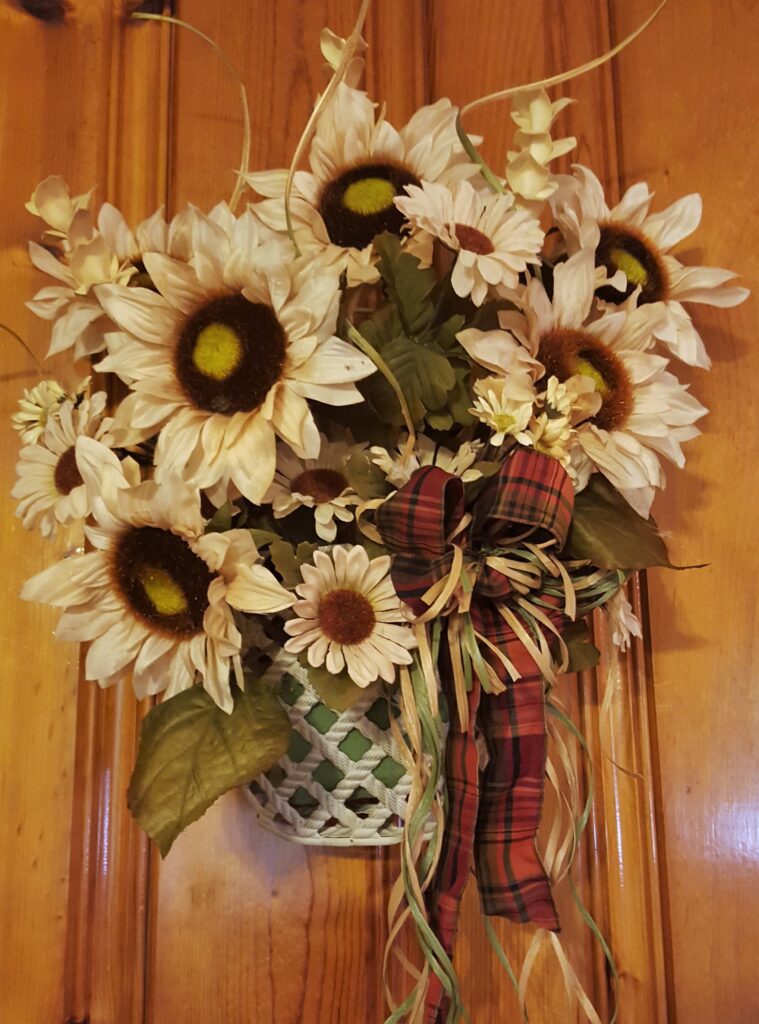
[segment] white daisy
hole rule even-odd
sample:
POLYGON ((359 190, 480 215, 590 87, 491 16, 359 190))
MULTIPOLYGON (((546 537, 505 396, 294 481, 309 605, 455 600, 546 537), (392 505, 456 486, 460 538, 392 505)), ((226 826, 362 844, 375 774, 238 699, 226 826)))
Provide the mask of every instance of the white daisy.
POLYGON ((92 192, 72 198, 63 179, 57 176, 46 179, 36 190, 26 208, 43 219, 51 227, 46 233, 57 240, 57 255, 33 241, 29 245, 30 258, 34 266, 60 283, 41 289, 27 305, 39 317, 53 322, 49 356, 73 347, 75 358, 83 358, 106 348, 105 334, 112 327, 96 297, 94 286, 105 283, 145 283, 142 253, 149 251, 167 252, 185 258, 188 254, 188 234, 196 213, 190 207, 167 224, 160 210, 142 223, 132 232, 117 209, 109 204, 102 205, 96 220, 89 208, 92 192))
POLYGON ((477 380, 474 384, 475 400, 470 412, 492 431, 489 441, 492 446, 500 446, 508 435, 525 444, 528 440, 524 432, 531 419, 536 396, 533 382, 528 375, 521 377, 488 377, 477 380))
POLYGON ((549 377, 544 391, 537 398, 535 412, 523 434, 523 443, 530 445, 537 451, 561 462, 573 481, 575 492, 579 492, 586 486, 592 466, 576 443, 576 424, 589 419, 599 411, 602 403, 601 395, 595 390, 595 382, 591 378, 577 374, 560 383, 556 376, 549 377))
POLYGON ((735 306, 748 298, 748 290, 730 283, 738 276, 730 271, 718 268, 685 266, 670 253, 670 249, 697 229, 701 219, 702 203, 699 194, 687 195, 659 213, 648 213, 653 195, 644 183, 633 184, 615 207, 608 208, 600 182, 590 170, 576 164, 573 177, 560 176, 560 188, 550 200, 555 219, 564 236, 570 253, 588 247, 594 250, 596 265, 605 269, 609 277, 622 271, 627 280, 627 288, 621 292, 609 284, 599 290, 599 298, 616 305, 636 292, 638 305, 654 305, 652 324, 655 335, 674 355, 689 364, 708 368, 710 361, 703 343, 682 303, 698 302, 721 307, 735 306))
POLYGON ((528 264, 537 264, 544 235, 538 220, 526 210, 515 208, 513 194, 493 195, 484 200, 466 180, 452 188, 425 181, 420 186, 406 185, 407 195, 395 198, 395 205, 413 225, 413 240, 438 239, 457 254, 450 283, 459 297, 471 296, 474 305, 481 306, 491 288, 499 286, 511 289, 518 287, 520 273, 524 272, 528 264))
POLYGON ((133 392, 119 405, 113 429, 121 443, 133 443, 159 433, 155 456, 157 480, 178 475, 199 488, 234 486, 253 503, 259 503, 275 478, 277 435, 302 458, 316 458, 321 440, 307 400, 338 406, 362 401, 354 382, 371 374, 375 366, 352 346, 334 336, 339 302, 338 282, 335 275, 306 271, 299 275, 279 261, 280 243, 261 240, 254 220, 248 213, 239 219, 234 237, 205 223, 195 240, 192 266, 160 254, 146 254, 145 264, 157 291, 111 285, 98 288, 98 299, 124 333, 109 336, 110 354, 97 367, 117 374, 129 383, 133 392))
POLYGON ((105 392, 98 392, 89 399, 84 399, 78 403, 66 398, 48 418, 42 435, 37 443, 30 443, 22 448, 16 470, 18 478, 11 493, 18 501, 16 512, 26 529, 38 528, 44 537, 52 536, 59 525, 68 525, 85 519, 91 509, 86 487, 77 467, 75 446, 79 437, 85 436, 100 439, 107 432, 111 421, 103 416, 107 400, 105 392))
POLYGON ((21 440, 27 444, 34 444, 44 432, 48 419, 69 396, 61 385, 53 379, 45 379, 31 389, 24 389, 23 397, 18 402, 18 411, 11 416, 12 426, 19 432, 21 440))
POLYGON ((321 447, 315 459, 299 459, 283 445, 278 447, 277 468, 273 482, 264 498, 264 504, 271 504, 275 519, 283 518, 301 507, 313 509, 317 536, 328 543, 334 541, 337 533, 336 519, 342 522, 351 522, 355 513, 351 507, 357 505, 361 499, 349 485, 345 473, 347 461, 354 452, 363 450, 366 445, 354 445, 341 441, 329 442, 324 435, 320 435, 321 447))
POLYGON ((410 650, 415 644, 412 631, 405 621, 401 605, 389 575, 390 556, 383 556, 370 560, 365 549, 359 546, 350 548, 338 546, 329 554, 319 551, 314 553, 314 565, 302 565, 301 571, 304 582, 295 587, 300 599, 292 606, 296 617, 285 624, 285 630, 292 637, 285 643, 285 650, 296 654, 306 650, 309 664, 315 667, 325 664, 328 671, 336 675, 345 670, 356 685, 367 686, 379 677, 388 682, 395 681, 397 665, 411 664, 410 650))
POLYGON ((649 514, 655 488, 664 486, 664 476, 658 455, 664 455, 680 467, 685 463, 680 443, 700 433, 693 425, 707 411, 667 369, 667 359, 641 349, 646 333, 639 322, 645 311, 605 313, 592 323, 588 322, 593 303, 595 280, 592 250, 584 249, 555 269, 553 300, 549 299, 541 283, 534 278, 525 291, 523 330, 517 332, 544 366, 546 378, 556 377, 561 383, 576 375, 588 377, 601 397, 601 407, 575 430, 577 443, 586 457, 596 466, 643 517, 649 514))
POLYGON ((89 437, 77 441, 77 466, 88 487, 95 524, 84 529, 94 551, 68 557, 26 582, 21 597, 65 608, 55 634, 62 641, 91 642, 85 660, 85 676, 106 687, 131 675, 138 698, 164 691, 169 698, 198 680, 223 710, 232 711, 230 669, 242 683, 239 655, 242 640, 226 597, 229 584, 241 572, 248 581, 249 610, 266 615, 290 606, 292 597, 266 568, 257 564, 258 554, 248 531, 241 530, 205 535, 198 493, 177 480, 161 487, 153 482, 139 484, 134 462, 120 464, 113 452, 89 437))
POLYGON ((447 472, 460 477, 464 483, 481 478, 482 474, 475 464, 483 447, 480 442, 463 442, 455 452, 439 444, 424 434, 417 434, 414 446, 409 449, 408 434, 402 434, 399 439, 396 451, 392 452, 379 446, 370 447, 370 456, 373 461, 385 475, 387 482, 396 488, 402 487, 421 466, 436 465, 447 472))
MULTIPOLYGON (((404 218, 393 202, 407 184, 418 185, 421 180, 450 182, 474 175, 477 170, 465 154, 455 130, 456 108, 445 98, 416 112, 405 127, 397 131, 384 119, 384 112, 376 116, 375 105, 365 93, 342 83, 320 117, 309 152, 310 171, 299 171, 294 175, 291 208, 294 232, 300 251, 346 273, 349 287, 378 278, 371 251, 373 238, 385 230, 399 234, 404 226, 404 218)), ((272 228, 283 233, 286 228, 283 198, 287 179, 287 171, 268 171, 248 175, 248 184, 265 199, 254 206, 256 214, 272 228)))

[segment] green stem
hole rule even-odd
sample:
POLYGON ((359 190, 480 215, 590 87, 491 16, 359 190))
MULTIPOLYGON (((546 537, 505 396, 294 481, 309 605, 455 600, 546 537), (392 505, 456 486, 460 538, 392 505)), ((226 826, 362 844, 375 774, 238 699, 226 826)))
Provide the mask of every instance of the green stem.
POLYGON ((376 350, 350 322, 346 322, 346 331, 350 339, 375 365, 385 378, 395 394, 400 406, 401 410, 410 438, 416 440, 416 429, 404 394, 393 372, 381 356, 376 350))

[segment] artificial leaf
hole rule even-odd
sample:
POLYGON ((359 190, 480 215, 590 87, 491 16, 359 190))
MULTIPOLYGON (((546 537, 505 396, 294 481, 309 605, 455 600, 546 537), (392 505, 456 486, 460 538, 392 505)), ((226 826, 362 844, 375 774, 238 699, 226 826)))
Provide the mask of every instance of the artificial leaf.
POLYGON ((472 400, 469 388, 470 368, 461 366, 454 367, 455 381, 448 398, 447 407, 454 421, 463 426, 467 426, 473 423, 475 418, 470 411, 472 400))
POLYGON ((285 540, 276 540, 270 544, 269 551, 274 567, 281 577, 285 586, 294 586, 302 582, 300 570, 301 565, 311 560, 313 553, 319 545, 306 542, 301 542, 296 548, 285 540))
MULTIPOLYGON (((336 674, 332 674, 322 667, 307 666, 309 681, 323 703, 335 711, 342 712, 350 708, 368 692, 367 688, 360 687, 353 682, 346 671, 336 674)), ((378 686, 374 686, 371 690, 376 690, 378 686)))
POLYGON ((402 251, 400 238, 392 233, 385 232, 374 239, 374 247, 378 257, 378 268, 388 292, 398 311, 405 332, 410 338, 421 339, 429 329, 434 318, 435 308, 430 296, 435 284, 434 270, 421 268, 419 259, 402 251))
POLYGON ((594 667, 600 661, 600 652, 592 642, 589 629, 585 621, 581 620, 570 624, 562 634, 563 639, 568 651, 569 661, 567 672, 572 673, 583 671, 594 667))
POLYGON ((344 466, 346 479, 355 492, 365 501, 386 496, 388 490, 384 476, 381 471, 372 461, 369 455, 365 451, 353 452, 344 466))
POLYGON ((386 344, 404 331, 397 309, 392 303, 386 303, 380 307, 367 319, 360 323, 360 332, 366 340, 376 351, 381 352, 386 344))
POLYGON ((281 539, 279 534, 266 529, 250 528, 249 531, 257 549, 262 549, 281 539))
POLYGON ((566 549, 571 558, 586 559, 600 568, 633 570, 656 566, 675 568, 670 562, 664 542, 653 519, 643 519, 601 474, 594 474, 586 488, 575 497, 573 518, 566 549))
POLYGON ((206 525, 204 533, 225 532, 231 529, 232 523, 233 506, 231 502, 227 501, 217 509, 206 525))
POLYGON ((429 412, 426 418, 428 425, 434 430, 445 431, 450 430, 453 425, 454 421, 453 417, 450 413, 443 410, 444 411, 429 412))
POLYGON ((465 323, 465 317, 460 314, 455 314, 449 318, 437 328, 435 339, 436 343, 442 350, 448 354, 457 351, 459 355, 463 355, 463 353, 456 336, 464 327, 465 323))
POLYGON ((401 335, 389 342, 383 350, 383 357, 405 395, 414 423, 420 423, 429 410, 437 410, 446 405, 449 393, 456 383, 454 371, 448 359, 442 354, 418 344, 406 336, 401 335))
POLYGON ((142 724, 138 757, 128 788, 128 805, 137 822, 158 845, 161 855, 165 857, 177 836, 191 823, 199 818, 225 791, 248 783, 275 764, 287 751, 291 729, 287 714, 268 686, 262 683, 250 683, 246 691, 235 691, 233 711, 228 714, 218 707, 201 686, 194 686, 159 704, 148 713, 142 724))

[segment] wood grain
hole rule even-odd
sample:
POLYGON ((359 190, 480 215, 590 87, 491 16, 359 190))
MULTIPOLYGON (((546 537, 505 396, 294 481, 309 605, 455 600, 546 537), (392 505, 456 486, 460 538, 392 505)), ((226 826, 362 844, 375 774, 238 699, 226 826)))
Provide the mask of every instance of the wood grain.
MULTIPOLYGON (((759 223, 752 155, 756 150, 755 109, 759 100, 759 81, 753 70, 759 26, 759 9, 755 3, 693 1, 669 4, 647 42, 645 52, 621 57, 618 72, 624 185, 646 178, 655 190, 658 209, 691 191, 702 193, 705 217, 698 232, 680 245, 691 261, 740 270, 755 297, 732 311, 691 305, 714 362, 711 373, 682 374, 711 413, 704 423, 704 436, 689 446, 686 472, 674 471, 654 511, 671 537, 672 559, 681 564, 709 561, 706 569, 684 573, 651 572, 649 578, 652 663, 659 747, 663 842, 666 859, 673 999, 672 1020, 682 1024, 759 1019, 756 951, 759 944, 759 821, 756 782, 756 737, 759 730, 759 702, 755 685, 758 627, 756 594, 757 412, 759 350, 756 345, 759 256, 751 241, 759 223)), ((611 4, 620 35, 628 30, 633 19, 626 3, 611 4)))

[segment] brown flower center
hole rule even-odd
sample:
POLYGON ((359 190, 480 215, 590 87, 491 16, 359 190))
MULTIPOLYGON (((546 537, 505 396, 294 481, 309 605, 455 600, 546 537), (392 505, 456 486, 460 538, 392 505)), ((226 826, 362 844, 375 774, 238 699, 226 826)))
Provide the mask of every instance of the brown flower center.
POLYGON ((60 457, 55 467, 54 474, 54 483, 56 488, 61 495, 67 495, 75 488, 84 482, 78 469, 76 461, 75 447, 69 447, 60 457))
POLYGON ((238 294, 213 299, 190 315, 183 325, 175 350, 174 360, 177 379, 191 403, 198 409, 214 413, 231 414, 254 411, 261 406, 273 385, 281 378, 286 358, 286 336, 272 309, 264 304, 251 302, 238 294))
POLYGON ((541 336, 538 357, 545 367, 545 380, 554 375, 561 381, 578 374, 592 380, 596 390, 602 399, 602 405, 591 421, 600 428, 608 431, 622 428, 633 409, 632 385, 625 365, 614 352, 589 332, 566 328, 556 328, 541 336))
POLYGON ((376 620, 372 605, 364 595, 352 590, 344 589, 337 589, 328 592, 321 598, 318 614, 320 626, 326 637, 335 642, 347 645, 359 644, 366 640, 372 633, 376 620))
POLYGON ((668 276, 658 251, 644 235, 627 225, 612 223, 602 223, 599 243, 595 258, 596 266, 604 266, 610 277, 621 269, 627 278, 627 288, 622 292, 609 285, 599 288, 597 294, 605 301, 618 305, 631 295, 636 288, 641 287, 639 304, 643 304, 666 300, 668 292, 668 276))
POLYGON ((291 491, 310 496, 317 504, 327 502, 339 496, 347 486, 347 480, 341 473, 335 470, 324 468, 316 468, 303 472, 292 481, 291 491))
POLYGON ((341 247, 362 249, 371 243, 376 236, 385 231, 400 235, 407 221, 392 201, 398 195, 405 195, 404 186, 411 184, 420 185, 419 179, 403 165, 381 162, 358 164, 343 172, 325 186, 319 202, 319 210, 331 241, 341 247))
POLYGON ((113 548, 111 560, 112 577, 116 588, 136 616, 158 631, 173 633, 181 638, 195 636, 203 631, 203 618, 209 603, 207 593, 213 576, 205 562, 193 552, 185 540, 169 531, 147 526, 129 528, 120 537, 113 548))
POLYGON ((467 225, 457 223, 455 226, 455 234, 461 248, 475 253, 481 255, 486 255, 495 251, 491 241, 484 233, 475 228, 467 225))

